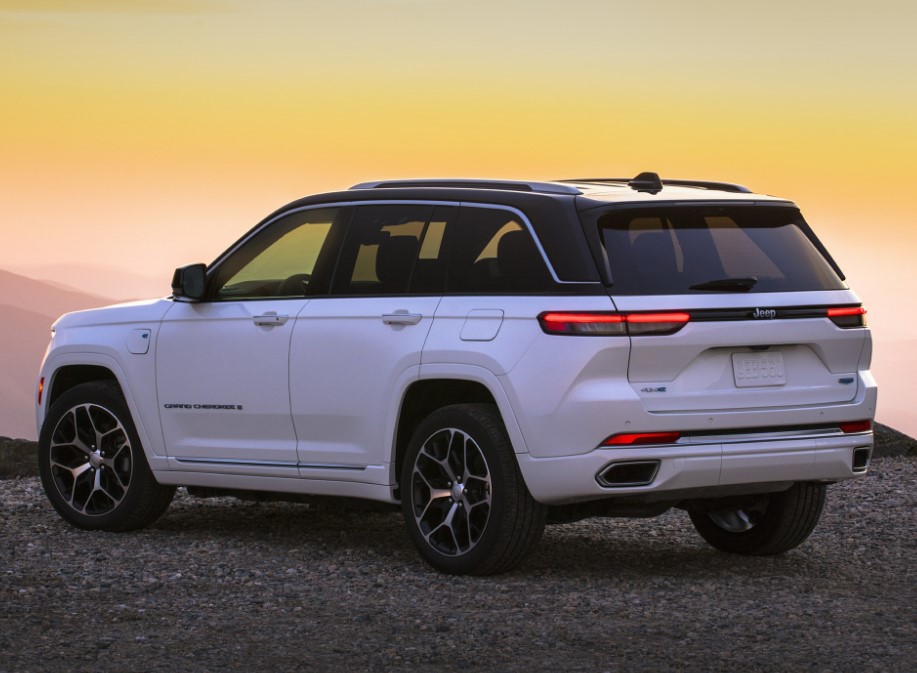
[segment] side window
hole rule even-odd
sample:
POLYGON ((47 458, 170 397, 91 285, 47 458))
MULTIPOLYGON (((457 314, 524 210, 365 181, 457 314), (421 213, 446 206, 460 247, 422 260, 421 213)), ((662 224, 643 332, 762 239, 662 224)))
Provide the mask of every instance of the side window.
POLYGON ((393 204, 360 206, 346 235, 332 288, 333 294, 352 295, 385 295, 415 293, 442 293, 445 264, 443 240, 448 220, 454 219, 454 208, 428 205, 393 204))
POLYGON ((334 262, 336 246, 332 232, 339 232, 346 222, 349 209, 335 208, 323 208, 292 213, 268 225, 220 264, 211 283, 211 294, 216 300, 274 298, 294 298, 321 293, 327 290, 327 271, 334 262))
POLYGON ((457 224, 452 236, 447 287, 448 293, 483 293, 487 294, 541 292, 549 290, 553 284, 549 271, 529 231, 515 213, 500 209, 464 206, 461 210, 457 224))

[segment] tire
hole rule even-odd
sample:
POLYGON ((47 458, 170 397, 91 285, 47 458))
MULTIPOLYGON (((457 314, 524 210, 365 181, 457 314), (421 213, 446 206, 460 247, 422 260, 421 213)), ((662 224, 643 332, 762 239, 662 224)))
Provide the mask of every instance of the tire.
POLYGON ((402 509, 407 529, 421 556, 436 569, 448 574, 491 575, 507 572, 521 563, 535 548, 544 529, 548 508, 533 499, 524 483, 502 421, 495 407, 487 404, 462 404, 445 407, 432 413, 417 428, 408 446, 401 474, 402 509))
POLYGON ((806 540, 819 521, 826 497, 826 485, 800 481, 784 492, 765 495, 741 507, 730 507, 719 510, 708 508, 702 511, 695 510, 689 512, 692 523, 700 535, 712 546, 722 551, 743 555, 760 556, 780 554, 796 547, 806 540))
POLYGON ((62 518, 78 528, 94 530, 125 531, 144 527, 154 522, 168 508, 176 489, 158 484, 150 469, 126 404, 118 388, 110 383, 96 382, 78 385, 62 394, 49 409, 40 433, 38 453, 39 473, 47 497, 62 518))

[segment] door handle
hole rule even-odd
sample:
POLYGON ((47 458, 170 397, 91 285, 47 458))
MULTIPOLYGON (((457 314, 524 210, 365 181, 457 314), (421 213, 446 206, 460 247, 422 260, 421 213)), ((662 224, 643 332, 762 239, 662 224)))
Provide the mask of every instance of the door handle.
POLYGON ((415 325, 421 322, 423 315, 410 313, 406 312, 398 312, 391 314, 385 314, 381 317, 384 323, 390 325, 415 325))
POLYGON ((289 318, 289 315, 281 315, 274 312, 269 312, 265 314, 253 316, 253 321, 256 326, 268 326, 266 327, 280 326, 286 323, 289 318))

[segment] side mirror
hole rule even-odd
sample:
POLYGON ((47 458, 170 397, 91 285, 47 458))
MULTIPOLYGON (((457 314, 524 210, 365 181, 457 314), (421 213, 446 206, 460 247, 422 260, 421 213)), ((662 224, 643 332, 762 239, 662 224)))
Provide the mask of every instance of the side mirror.
POLYGON ((174 298, 181 301, 198 301, 204 297, 205 283, 206 265, 198 263, 177 268, 174 273, 172 281, 172 290, 174 298))

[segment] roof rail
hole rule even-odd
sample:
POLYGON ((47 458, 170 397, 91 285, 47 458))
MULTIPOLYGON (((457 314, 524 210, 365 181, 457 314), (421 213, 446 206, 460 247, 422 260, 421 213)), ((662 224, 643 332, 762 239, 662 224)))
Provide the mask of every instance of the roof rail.
POLYGON ((354 185, 349 189, 400 188, 457 188, 503 190, 543 193, 575 195, 582 194, 582 191, 571 185, 545 182, 499 180, 454 179, 409 179, 366 182, 354 185))
POLYGON ((743 185, 732 183, 715 181, 693 180, 669 179, 663 179, 663 185, 682 186, 691 186, 714 190, 741 193, 753 193, 751 189, 743 185))
MULTIPOLYGON (((754 193, 747 187, 739 184, 715 181, 674 179, 662 179, 661 182, 663 186, 667 185, 672 186, 689 186, 712 190, 740 193, 754 193)), ((560 180, 557 182, 570 183, 615 184, 629 185, 637 179, 633 178, 581 178, 579 179, 568 179, 560 180)))

